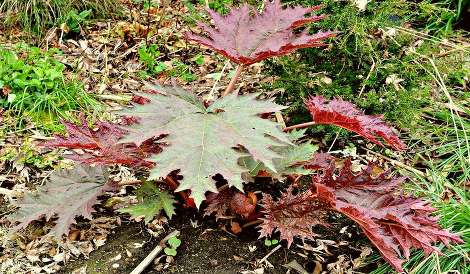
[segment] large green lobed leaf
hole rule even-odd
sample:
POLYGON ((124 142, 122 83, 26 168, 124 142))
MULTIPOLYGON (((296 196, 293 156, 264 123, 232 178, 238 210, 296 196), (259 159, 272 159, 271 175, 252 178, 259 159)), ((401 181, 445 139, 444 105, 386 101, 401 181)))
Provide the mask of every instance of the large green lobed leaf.
POLYGON ((217 100, 207 107, 193 94, 180 88, 174 87, 157 87, 158 94, 138 94, 150 100, 147 104, 137 105, 132 109, 121 111, 120 115, 133 116, 139 119, 139 123, 128 127, 129 133, 121 142, 133 142, 139 145, 146 140, 156 136, 167 135, 164 140, 170 145, 162 152, 153 156, 149 160, 157 163, 151 171, 149 179, 164 177, 172 171, 179 170, 183 178, 180 185, 176 191, 191 190, 191 196, 198 207, 205 198, 206 191, 217 192, 216 184, 211 177, 219 173, 227 180, 229 185, 242 190, 242 184, 241 173, 248 171, 245 167, 238 165, 238 158, 248 155, 238 148, 243 147, 254 159, 262 163, 271 170, 276 170, 274 159, 282 157, 270 147, 291 144, 290 140, 278 127, 276 123, 258 116, 262 113, 270 113, 286 108, 276 104, 269 100, 264 101, 256 100, 257 94, 239 96, 232 94, 217 100))

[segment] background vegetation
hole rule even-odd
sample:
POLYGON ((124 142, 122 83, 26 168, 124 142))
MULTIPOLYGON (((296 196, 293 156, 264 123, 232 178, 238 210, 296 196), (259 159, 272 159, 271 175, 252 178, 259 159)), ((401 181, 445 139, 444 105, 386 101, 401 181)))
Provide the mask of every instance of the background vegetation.
POLYGON ((122 10, 121 2, 114 0, 24 0, 3 0, 0 4, 0 13, 3 13, 3 23, 7 29, 15 25, 18 25, 35 36, 44 36, 47 28, 54 26, 67 20, 85 11, 90 14, 94 18, 106 18, 118 16, 122 10))

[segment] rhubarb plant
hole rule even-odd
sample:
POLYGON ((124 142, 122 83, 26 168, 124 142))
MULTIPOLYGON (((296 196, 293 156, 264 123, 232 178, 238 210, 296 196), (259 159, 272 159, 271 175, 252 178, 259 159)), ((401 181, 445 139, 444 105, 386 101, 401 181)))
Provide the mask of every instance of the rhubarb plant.
MULTIPOLYGON (((200 24, 202 34, 186 33, 187 38, 215 50, 240 66, 220 98, 212 101, 204 101, 190 91, 177 87, 154 86, 152 92, 136 94, 133 106, 117 113, 125 123, 119 125, 100 121, 93 129, 84 122, 80 125, 64 122, 68 133, 44 144, 50 148, 75 149, 70 158, 83 164, 105 165, 119 164, 148 169, 148 177, 137 191, 137 204, 118 210, 136 217, 144 217, 146 224, 163 211, 171 218, 175 213, 174 205, 179 201, 167 191, 178 193, 187 206, 200 207, 205 201, 205 215, 214 215, 218 219, 229 215, 248 220, 259 219, 260 237, 269 237, 276 231, 289 247, 296 238, 313 239, 317 236, 312 229, 315 225, 327 226, 326 217, 332 212, 338 212, 355 221, 387 261, 398 271, 402 271, 403 258, 408 258, 411 248, 423 249, 427 254, 437 250, 431 245, 439 241, 445 244, 462 242, 458 236, 440 228, 428 203, 412 196, 403 195, 399 190, 405 178, 392 176, 386 172, 374 175, 376 165, 371 163, 360 173, 352 173, 350 160, 346 160, 341 168, 337 166, 337 160, 327 153, 316 153, 318 147, 309 141, 303 141, 306 127, 322 124, 335 125, 357 133, 373 143, 382 146, 386 143, 395 149, 403 151, 406 147, 392 128, 379 117, 366 115, 350 103, 337 99, 329 101, 321 97, 311 97, 304 101, 312 116, 312 122, 282 128, 270 115, 286 108, 268 100, 257 99, 259 94, 239 95, 232 92, 243 67, 271 57, 288 54, 296 49, 322 46, 326 38, 334 36, 333 32, 319 32, 313 35, 308 29, 296 31, 299 27, 324 17, 311 14, 321 8, 283 7, 279 0, 266 1, 262 13, 245 4, 223 16, 209 10, 215 26, 200 24), (263 194, 260 204, 254 192, 244 193, 244 184, 260 176, 268 177, 285 183, 285 190, 279 197, 263 194), (309 176, 311 182, 298 189, 300 176, 309 176)), ((10 219, 20 228, 43 216, 49 219, 57 213, 57 235, 62 236, 78 215, 90 217, 98 196, 114 188, 102 177, 89 175, 81 165, 61 182, 61 171, 35 196, 28 195, 17 203, 20 211, 10 219), (51 200, 50 196, 56 194, 60 199, 51 200)))

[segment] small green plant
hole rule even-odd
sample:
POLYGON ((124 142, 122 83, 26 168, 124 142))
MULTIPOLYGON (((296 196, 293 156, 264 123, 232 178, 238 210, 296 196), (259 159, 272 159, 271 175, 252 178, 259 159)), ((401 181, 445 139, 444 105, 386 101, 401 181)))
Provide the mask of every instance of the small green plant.
MULTIPOLYGON (((138 49, 139 60, 143 63, 145 67, 145 71, 141 73, 141 77, 146 78, 149 76, 155 76, 162 73, 166 73, 168 76, 173 77, 179 78, 186 82, 192 82, 198 78, 190 71, 190 66, 175 58, 171 60, 168 65, 164 62, 158 60, 163 57, 158 49, 158 45, 152 44, 148 46, 144 45, 138 49)), ((202 55, 198 55, 190 60, 194 62, 199 65, 203 64, 204 60, 202 55)))
POLYGON ((169 256, 176 256, 177 254, 177 249, 181 244, 181 240, 179 239, 175 236, 173 236, 167 242, 169 246, 164 248, 164 253, 169 256))
POLYGON ((72 118, 71 112, 77 110, 90 113, 99 108, 98 102, 85 92, 81 83, 74 79, 67 79, 64 75, 65 66, 54 58, 54 54, 60 54, 57 50, 44 51, 34 47, 20 46, 13 50, 0 49, 0 90, 4 90, 0 96, 0 106, 13 112, 17 117, 17 125, 22 126, 27 119, 36 123, 36 126, 52 130, 56 129, 58 119, 63 118, 72 118))
POLYGON ((25 164, 39 168, 48 168, 53 167, 55 162, 60 158, 56 153, 51 153, 43 154, 39 153, 39 148, 32 143, 30 139, 25 139, 20 146, 5 146, 0 149, 0 164, 6 161, 13 161, 18 164, 25 164))
POLYGON ((172 60, 172 67, 170 71, 168 71, 168 75, 172 77, 176 77, 186 82, 191 82, 196 80, 198 78, 190 71, 190 66, 177 59, 173 59, 175 60, 172 60))
POLYGON ((146 69, 146 73, 150 74, 151 75, 155 75, 159 74, 163 72, 167 69, 167 67, 163 62, 159 62, 158 59, 160 56, 160 51, 158 51, 158 45, 154 44, 152 44, 148 46, 145 45, 139 48, 138 52, 139 58, 140 61, 145 65, 146 69))
POLYGON ((67 32, 78 33, 82 30, 81 29, 86 22, 88 17, 91 15, 92 11, 90 10, 85 10, 81 12, 77 12, 76 10, 71 10, 71 11, 67 13, 64 17, 59 20, 62 24, 61 28, 67 31, 67 32))
POLYGON ((271 239, 271 240, 267 238, 265 238, 264 243, 265 246, 268 247, 274 246, 278 244, 279 242, 279 240, 275 239, 271 239))

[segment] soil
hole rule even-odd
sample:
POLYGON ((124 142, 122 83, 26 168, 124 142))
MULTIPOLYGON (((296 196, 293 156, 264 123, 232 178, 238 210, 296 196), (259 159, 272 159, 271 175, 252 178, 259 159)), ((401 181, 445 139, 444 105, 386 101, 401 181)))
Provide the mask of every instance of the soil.
MULTIPOLYGON (((181 246, 177 250, 177 255, 169 260, 164 253, 159 254, 153 263, 143 273, 149 274, 162 273, 240 273, 244 271, 252 271, 259 268, 264 268, 264 273, 285 273, 289 270, 285 265, 294 260, 311 274, 319 263, 324 272, 328 269, 328 265, 337 263, 341 254, 345 254, 348 261, 359 257, 361 251, 368 247, 368 243, 358 234, 359 230, 344 218, 337 216, 331 216, 332 226, 326 229, 319 227, 316 232, 320 235, 319 239, 329 243, 326 248, 316 253, 308 250, 303 246, 301 241, 296 242, 288 249, 285 243, 266 260, 274 267, 267 267, 265 263, 261 264, 258 262, 275 248, 265 246, 264 241, 257 238, 258 234, 255 227, 246 228, 238 235, 233 235, 223 227, 224 221, 215 222, 214 218, 202 217, 198 214, 187 210, 178 214, 176 219, 171 221, 165 232, 158 237, 152 237, 142 224, 133 222, 124 224, 115 231, 106 244, 90 254, 89 259, 83 258, 68 262, 60 273, 81 273, 76 270, 86 266, 86 274, 129 273, 145 258, 161 239, 175 229, 180 231, 181 246), (114 260, 120 255, 120 260, 114 260), (135 247, 143 243, 141 247, 135 247), (132 255, 128 256, 129 251, 132 255)), ((355 273, 368 273, 368 268, 354 269, 355 273)), ((318 249, 318 241, 316 242, 307 242, 308 246, 318 249)), ((352 267, 350 263, 342 263, 345 268, 352 267)), ((229 221, 225 221, 228 227, 229 221)), ((333 273, 329 271, 324 273, 333 273)))

